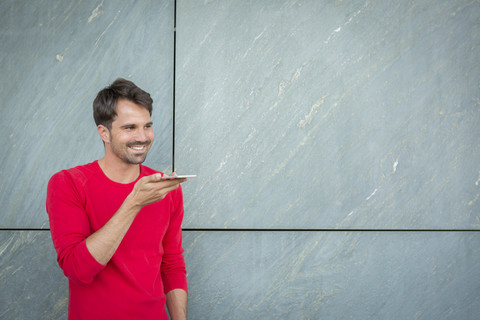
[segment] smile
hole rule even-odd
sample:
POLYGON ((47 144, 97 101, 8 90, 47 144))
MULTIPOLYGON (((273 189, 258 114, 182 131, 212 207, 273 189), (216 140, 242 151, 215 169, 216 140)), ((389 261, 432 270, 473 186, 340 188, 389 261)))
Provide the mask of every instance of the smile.
POLYGON ((146 142, 148 143, 131 143, 127 144, 127 147, 131 149, 136 152, 146 152, 150 144, 150 143, 146 142))

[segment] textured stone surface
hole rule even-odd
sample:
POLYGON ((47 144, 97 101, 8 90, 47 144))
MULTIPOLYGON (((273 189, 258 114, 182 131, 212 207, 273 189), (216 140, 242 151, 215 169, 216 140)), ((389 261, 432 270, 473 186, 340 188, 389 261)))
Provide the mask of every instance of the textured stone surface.
POLYGON ((455 319, 475 320, 480 313, 480 273, 478 267, 480 256, 480 238, 477 232, 244 232, 187 232, 184 239, 189 281, 189 319, 413 319, 455 319))
POLYGON ((480 3, 476 1, 425 0, 419 1, 230 1, 179 1, 177 15, 176 130, 176 171, 200 175, 185 185, 188 227, 247 228, 385 228, 467 229, 480 227, 480 143, 480 114, 479 109, 480 87, 480 3))
POLYGON ((18 320, 37 319, 66 319, 68 303, 68 283, 56 261, 56 254, 53 247, 49 231, 0 231, 0 240, 0 319, 18 320))
MULTIPOLYGON (((292 231, 185 231, 184 242, 190 290, 189 319, 476 319, 480 313, 480 232, 301 232, 294 228, 345 228, 480 229, 479 68, 480 3, 476 1, 286 1, 197 1, 177 0, 176 131, 176 168, 179 173, 199 175, 184 184, 186 212, 184 228, 288 228, 292 231)), ((0 228, 49 228, 44 206, 46 183, 53 172, 99 158, 104 153, 91 116, 91 103, 97 91, 119 76, 130 78, 153 95, 156 108, 153 115, 157 139, 146 164, 168 172, 172 157, 173 25, 173 1, 4 1, 0 2, 0 114, 2 151, 0 173, 0 228)), ((55 260, 55 254, 48 231, 13 231, 0 229, 0 319, 67 319, 67 282, 55 260)))
MULTIPOLYGON (((480 311, 480 274, 477 269, 480 256, 480 237, 476 232, 205 232, 184 231, 185 254, 188 267, 189 289, 189 319, 426 319, 452 319, 475 320, 480 311)), ((66 319, 68 299, 66 279, 58 267, 48 231, 1 231, 0 236, 0 300, 2 307, 0 319, 66 319)))
POLYGON ((152 94, 155 106, 153 117, 156 141, 147 161, 149 165, 164 171, 170 166, 172 157, 173 31, 173 1, 114 2, 110 1, 10 1, 0 2, 0 66, 2 70, 0 77, 0 116, 1 126, 0 143, 4 150, 0 155, 0 203, 3 211, 0 217, 0 227, 14 228, 48 228, 48 221, 45 212, 45 188, 48 180, 54 172, 98 159, 103 155, 103 145, 97 133, 92 114, 92 103, 98 91, 119 77, 129 78, 152 94))

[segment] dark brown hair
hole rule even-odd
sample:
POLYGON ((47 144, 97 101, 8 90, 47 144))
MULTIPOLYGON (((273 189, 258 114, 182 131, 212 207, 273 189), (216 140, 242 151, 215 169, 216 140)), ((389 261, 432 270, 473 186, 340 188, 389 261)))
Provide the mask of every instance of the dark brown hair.
POLYGON ((109 86, 100 91, 93 102, 93 114, 96 125, 103 125, 111 130, 112 123, 117 115, 116 111, 116 107, 118 100, 125 99, 141 106, 148 110, 151 116, 153 107, 153 101, 150 94, 138 87, 132 82, 126 79, 118 78, 109 86))

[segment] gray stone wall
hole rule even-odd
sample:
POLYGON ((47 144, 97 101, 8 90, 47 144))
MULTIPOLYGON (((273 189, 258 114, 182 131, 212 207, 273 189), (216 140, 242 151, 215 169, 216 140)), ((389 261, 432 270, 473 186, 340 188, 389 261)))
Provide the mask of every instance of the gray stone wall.
POLYGON ((477 319, 480 309, 480 50, 480 3, 476 1, 341 1, 285 0, 245 1, 238 0, 198 1, 6 1, 0 2, 0 73, 2 165, 0 169, 0 319, 66 319, 68 299, 67 281, 56 263, 45 208, 45 184, 54 172, 98 159, 104 152, 92 118, 91 103, 97 91, 121 76, 132 80, 152 94, 155 107, 153 117, 156 140, 145 164, 170 173, 173 160, 178 173, 199 175, 184 184, 185 211, 184 242, 189 284, 189 318, 194 319, 477 319))

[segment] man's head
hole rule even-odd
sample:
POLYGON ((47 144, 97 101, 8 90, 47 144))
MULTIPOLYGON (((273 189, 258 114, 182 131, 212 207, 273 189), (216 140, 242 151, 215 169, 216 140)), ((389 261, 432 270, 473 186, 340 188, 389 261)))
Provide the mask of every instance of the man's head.
POLYGON ((118 163, 138 164, 144 161, 151 146, 154 138, 153 128, 151 119, 152 107, 153 102, 149 94, 136 86, 133 82, 122 79, 117 79, 112 85, 100 91, 95 99, 93 104, 95 120, 99 134, 105 144, 106 158, 118 163))
POLYGON ((116 109, 118 100, 123 99, 130 101, 147 109, 151 117, 152 111, 152 107, 153 101, 149 93, 136 86, 133 82, 118 77, 110 86, 103 89, 98 93, 93 103, 94 119, 97 126, 102 125, 111 130, 113 122, 117 115, 116 109))

